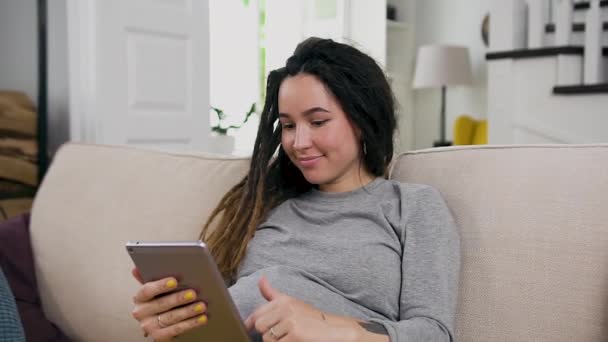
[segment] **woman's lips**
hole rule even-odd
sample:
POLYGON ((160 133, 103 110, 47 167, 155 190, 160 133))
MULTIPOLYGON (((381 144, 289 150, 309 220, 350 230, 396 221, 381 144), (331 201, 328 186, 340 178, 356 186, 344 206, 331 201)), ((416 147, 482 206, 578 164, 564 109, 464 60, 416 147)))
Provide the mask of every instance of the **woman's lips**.
POLYGON ((318 163, 322 156, 318 156, 314 157, 310 157, 302 158, 298 158, 298 163, 303 167, 308 168, 313 167, 318 163))

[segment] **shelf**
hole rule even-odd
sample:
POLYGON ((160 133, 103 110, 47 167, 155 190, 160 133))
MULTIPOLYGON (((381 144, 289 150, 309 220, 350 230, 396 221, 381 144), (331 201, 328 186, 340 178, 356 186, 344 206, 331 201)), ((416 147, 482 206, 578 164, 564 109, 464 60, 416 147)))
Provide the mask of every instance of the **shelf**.
MULTIPOLYGON (((527 58, 544 57, 562 55, 578 55, 583 56, 584 52, 584 46, 551 46, 553 47, 548 47, 532 49, 522 49, 507 51, 490 52, 486 54, 486 60, 509 59, 516 59, 527 58)), ((608 55, 608 46, 603 49, 603 54, 606 58, 608 55)))
POLYGON ((409 29, 409 25, 406 23, 393 20, 387 19, 387 27, 390 29, 404 30, 408 30, 409 29))
MULTIPOLYGON (((574 10, 585 10, 590 8, 590 3, 588 2, 580 2, 574 4, 574 10)), ((608 7, 608 0, 601 0, 600 3, 600 7, 608 7)))
POLYGON ((553 88, 553 93, 561 95, 569 95, 592 94, 608 94, 608 83, 601 83, 603 84, 583 85, 561 86, 557 86, 553 88))
MULTIPOLYGON (((582 22, 572 23, 572 32, 585 32, 585 23, 582 22)), ((545 33, 555 33, 556 29, 556 27, 555 23, 549 23, 545 25, 545 33)), ((602 27, 603 31, 608 31, 608 22, 604 22, 602 27)))

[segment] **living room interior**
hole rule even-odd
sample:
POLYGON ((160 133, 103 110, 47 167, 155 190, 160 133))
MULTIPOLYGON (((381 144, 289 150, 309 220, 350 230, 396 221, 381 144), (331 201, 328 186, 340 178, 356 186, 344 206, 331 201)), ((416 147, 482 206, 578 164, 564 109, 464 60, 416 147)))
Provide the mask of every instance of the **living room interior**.
MULTIPOLYGON (((41 166, 45 169, 58 147, 68 141, 108 144, 124 144, 172 150, 190 150, 244 156, 250 154, 263 101, 265 78, 268 72, 281 66, 303 37, 317 35, 351 43, 372 55, 388 74, 398 104, 399 134, 396 138, 397 153, 457 143, 469 144, 479 124, 478 142, 492 144, 601 142, 606 140, 604 107, 608 69, 605 50, 608 40, 603 26, 594 35, 600 41, 596 80, 582 80, 593 64, 579 50, 592 41, 580 28, 590 17, 584 1, 574 2, 569 17, 560 13, 561 1, 541 1, 525 13, 510 1, 494 6, 492 1, 470 0, 465 4, 435 0, 423 1, 404 0, 373 3, 349 0, 305 1, 275 1, 271 0, 213 1, 197 10, 206 19, 191 28, 204 31, 196 33, 196 59, 173 73, 161 72, 163 63, 179 64, 180 54, 156 54, 146 37, 132 43, 142 49, 140 55, 131 47, 121 59, 103 55, 113 43, 101 38, 117 32, 109 31, 109 25, 137 25, 114 20, 113 7, 97 9, 94 1, 77 2, 15 1, 3 1, 1 43, 4 48, 0 66, 0 89, 18 94, 31 110, 42 97, 46 99, 36 132, 47 153, 41 155, 41 166), (183 97, 172 83, 186 81, 186 67, 200 71, 200 80, 193 79, 197 99, 181 114, 179 107, 183 97), (432 46, 464 48, 462 60, 457 60, 447 52, 451 64, 442 66, 423 63, 442 56, 426 56, 417 64, 417 55, 432 46), (175 108, 175 112, 187 119, 172 121, 146 114, 146 105, 155 106, 146 95, 160 97, 155 105, 175 108), (104 89, 103 82, 124 84, 122 93, 133 92, 131 103, 141 94, 142 110, 121 102, 127 100, 104 89), (600 84, 588 92, 542 95, 558 85, 581 85, 600 84), (528 49, 530 57, 504 57, 506 52, 528 49), (573 119, 569 112, 585 106, 586 117, 573 119), (547 68, 549 74, 532 77, 541 86, 527 80, 530 74, 547 68), (105 80, 99 76, 119 66, 124 69, 105 80), (129 75, 135 75, 136 64, 145 79, 127 79, 129 75), (97 28, 87 16, 100 15, 97 28), (46 6, 44 19, 38 20, 42 4, 46 6), (132 90, 141 84, 148 84, 149 89, 132 90), (567 21, 574 27, 569 31, 563 29, 567 21), (517 18, 520 28, 508 22, 517 18), (143 53, 161 56, 145 59, 143 53), (445 69, 443 76, 435 73, 440 67, 445 69), (454 136, 454 131, 463 132, 463 138, 454 136), (427 83, 420 87, 415 76, 427 83), (522 100, 510 97, 521 92, 522 100), (138 119, 138 115, 149 117, 147 121, 138 119), (106 114, 126 111, 132 114, 106 114), (171 133, 160 128, 173 127, 171 133), (201 131, 188 131, 197 126, 201 131)), ((30 184, 13 197, 31 196, 36 170, 30 158, 28 165, 16 159, 15 172, 24 175, 18 181, 30 184)), ((598 15, 605 21, 607 15, 604 1, 599 1, 598 15)), ((33 116, 22 115, 21 120, 33 130, 33 116)), ((34 149, 32 144, 18 140, 17 149, 34 149)), ((26 211, 29 203, 20 201, 13 210, 26 211)))
MULTIPOLYGON (((198 10, 207 20, 197 26, 201 49, 189 68, 200 68, 197 95, 195 121, 138 121, 138 108, 132 108, 128 126, 124 116, 101 114, 128 111, 119 95, 104 91, 100 74, 106 74, 103 68, 124 67, 127 59, 112 59, 96 52, 109 50, 109 42, 97 38, 110 25, 129 25, 125 22, 112 22, 113 12, 94 13, 95 1, 76 2, 64 1, 46 2, 10 0, 2 4, 2 36, 3 56, 0 66, 0 89, 17 92, 34 107, 42 96, 46 99, 40 124, 40 139, 47 153, 40 159, 44 169, 60 145, 68 141, 132 145, 173 150, 191 150, 243 156, 250 154, 262 105, 265 77, 269 71, 279 67, 304 37, 316 35, 349 42, 374 56, 389 76, 399 107, 399 134, 396 138, 398 152, 428 148, 452 142, 468 144, 479 124, 478 141, 492 144, 601 142, 607 140, 602 128, 606 120, 601 109, 575 120, 567 112, 583 106, 602 108, 605 103, 606 55, 600 52, 598 79, 582 81, 587 57, 575 51, 591 41, 579 28, 587 19, 586 2, 574 3, 571 17, 558 21, 561 1, 540 1, 542 10, 519 14, 509 0, 501 9, 490 1, 470 0, 465 4, 435 0, 424 1, 402 0, 368 4, 362 1, 335 0, 321 1, 274 1, 270 0, 212 1, 198 10), (466 56, 459 63, 451 56, 444 75, 436 75, 437 65, 416 64, 417 56, 424 46, 464 47, 466 56), (506 89, 518 89, 523 94, 547 92, 559 76, 578 85, 591 82, 601 84, 589 93, 544 95, 549 100, 514 100, 506 89), (523 49, 548 49, 559 46, 567 49, 543 56, 501 58, 501 53, 523 49), (545 86, 531 85, 532 90, 525 90, 528 74, 542 70, 534 64, 539 62, 546 69, 562 68, 562 76, 553 74, 534 76, 535 80, 548 80, 545 86), (94 27, 88 15, 108 16, 105 28, 94 27), (516 16, 522 27, 543 27, 543 31, 510 27, 507 21, 516 16), (420 68, 418 77, 432 78, 426 86, 418 87, 415 79, 416 67, 420 68), (457 71, 461 73, 442 94, 442 84, 457 71), (557 21, 574 23, 570 31, 555 29, 557 21), (40 4, 46 4, 43 31, 38 18, 40 4), (173 132, 158 130, 163 127, 175 127, 173 132), (106 107, 95 105, 96 101, 111 104, 106 107), (512 63, 511 70, 505 70, 504 63, 512 63), (466 138, 454 137, 455 129, 466 138), (201 131, 189 132, 190 127, 199 127, 201 131), (530 108, 513 108, 519 103, 530 108), (496 12, 495 20, 490 20, 492 11, 496 12), (108 59, 107 64, 93 62, 108 59), (505 74, 520 78, 506 79, 505 74)), ((184 100, 169 83, 185 81, 184 68, 174 75, 159 72, 163 63, 180 63, 171 59, 186 57, 176 53, 148 60, 139 58, 132 52, 129 63, 138 63, 148 79, 140 84, 161 83, 167 86, 139 91, 166 97, 158 106, 181 106, 171 102, 184 100)), ((16 168, 29 175, 31 187, 36 171, 31 165, 20 163, 16 168)), ((128 85, 125 69, 108 82, 128 85)), ((601 47, 605 48, 608 41, 604 26, 597 32, 601 47)), ((605 2, 600 1, 599 16, 606 19, 605 2)), ((28 203, 21 201, 14 210, 27 210, 28 203)), ((141 49, 151 48, 144 39, 140 43, 141 49)), ((21 194, 32 193, 32 188, 19 190, 21 194)), ((130 89, 137 86, 139 80, 131 80, 130 89)), ((21 119, 33 125, 32 116, 21 119)))
MULTIPOLYGON (((309 36, 327 37, 356 46, 373 57, 384 70, 397 100, 396 177, 437 184, 463 215, 456 217, 472 227, 496 223, 502 216, 483 204, 484 199, 509 200, 504 213, 523 216, 512 223, 532 224, 534 209, 559 215, 554 207, 547 209, 555 201, 569 209, 559 216, 576 227, 589 228, 589 240, 564 233, 591 252, 579 254, 565 247, 567 256, 582 264, 591 262, 600 276, 595 281, 573 271, 570 280, 582 277, 599 305, 581 294, 581 312, 590 324, 579 331, 570 324, 561 339, 599 341, 608 335, 607 299, 608 266, 605 262, 608 239, 602 225, 607 211, 600 213, 602 192, 608 189, 608 0, 371 0, 211 0, 207 1, 31 0, 2 0, 0 8, 0 223, 30 212, 50 166, 56 170, 39 199, 39 227, 45 218, 53 228, 70 235, 57 221, 70 210, 52 202, 54 195, 100 221, 93 225, 101 230, 108 214, 94 213, 95 200, 88 207, 64 198, 90 199, 91 193, 110 198, 78 172, 101 178, 106 173, 89 169, 119 160, 128 166, 125 173, 136 179, 135 162, 131 167, 130 158, 139 159, 137 166, 173 161, 174 155, 219 156, 222 162, 196 165, 197 171, 224 170, 228 174, 203 202, 207 213, 225 186, 242 175, 243 165, 251 155, 264 98, 267 72, 282 66, 300 41, 309 36), (578 202, 565 205, 541 178, 555 171, 553 180, 567 182, 564 191, 578 202), (539 150, 473 157, 463 154, 519 147, 539 150), (166 154, 164 158, 129 152, 110 152, 110 145, 166 154), (515 189, 538 201, 529 210, 516 203, 515 189), (477 180, 458 185, 450 184, 448 178, 466 175, 477 180), (60 165, 52 166, 64 145, 68 147, 60 165), (530 163, 530 169, 510 169, 520 162, 530 163), (452 157, 433 157, 443 151, 453 151, 452 157), (585 182, 585 172, 594 176, 585 182), (513 181, 517 175, 526 181, 513 181)), ((520 298, 502 310, 484 308, 480 298, 468 302, 459 334, 463 341, 485 340, 474 330, 484 324, 497 324, 494 337, 509 336, 515 326, 525 327, 538 341, 560 340, 547 330, 565 322, 556 316, 534 328, 531 311, 515 318, 520 298), (502 325, 483 314, 506 319, 502 325)), ((46 309, 68 335, 92 338, 77 328, 79 320, 44 302, 46 309)), ((499 305, 517 296, 495 283, 472 282, 472 288, 488 290, 499 305)), ((39 266, 45 295, 66 299, 54 290, 64 283, 39 266)), ((173 200, 196 199, 203 186, 199 184, 190 189, 174 183, 187 194, 182 198, 166 184, 160 186, 173 200)), ((140 227, 136 231, 149 237, 171 236, 156 225, 172 223, 158 218, 164 210, 158 205, 157 222, 149 222, 156 235, 140 227)), ((479 241, 517 238, 497 227, 480 235, 479 241)), ((184 213, 183 223, 193 228, 202 217, 169 208, 164 214, 184 213)), ((554 265, 532 247, 527 256, 540 258, 529 268, 554 265)), ((543 234, 530 232, 539 241, 541 252, 556 253, 543 234)), ((534 278, 537 292, 559 273, 553 267, 548 278, 534 278)), ((113 204, 121 224, 134 224, 128 213, 113 204)), ((539 223, 549 234, 565 234, 553 229, 555 216, 539 223)), ((38 233, 35 243, 40 250, 45 238, 62 243, 48 233, 38 233)), ((150 171, 150 180, 171 177, 167 170, 150 171)), ((141 195, 124 197, 135 201, 147 191, 141 183, 132 185, 141 195)), ((546 313, 560 305, 543 303, 535 313, 546 313)), ((114 168, 107 176, 118 184, 125 181, 114 168)), ((87 221, 84 215, 68 219, 72 227, 87 221)), ((501 270, 503 260, 496 255, 492 265, 501 270)), ((471 255, 491 253, 485 250, 471 250, 471 255)), ((121 332, 129 329, 125 323, 119 323, 121 332)), ((76 307, 74 301, 66 301, 66 307, 76 307)), ((195 229, 181 231, 184 238, 195 229)), ((507 267, 513 278, 520 274, 507 267)), ((492 281, 503 279, 492 272, 492 281)), ((140 214, 153 207, 141 207, 140 214)))

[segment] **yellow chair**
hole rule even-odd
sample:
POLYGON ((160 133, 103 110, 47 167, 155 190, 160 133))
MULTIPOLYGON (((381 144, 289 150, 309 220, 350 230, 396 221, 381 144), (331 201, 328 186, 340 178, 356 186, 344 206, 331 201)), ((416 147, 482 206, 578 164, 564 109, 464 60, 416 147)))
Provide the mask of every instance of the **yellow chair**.
POLYGON ((456 120, 454 124, 454 145, 474 145, 487 144, 487 120, 478 120, 466 115, 461 115, 456 120))

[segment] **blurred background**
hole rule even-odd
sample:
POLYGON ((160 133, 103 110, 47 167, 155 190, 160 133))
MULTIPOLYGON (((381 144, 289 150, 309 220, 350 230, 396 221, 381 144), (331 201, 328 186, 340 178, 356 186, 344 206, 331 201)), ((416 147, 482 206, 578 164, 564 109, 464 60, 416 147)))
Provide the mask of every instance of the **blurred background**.
POLYGON ((283 65, 298 43, 309 36, 327 37, 353 45, 371 55, 385 71, 398 103, 399 132, 395 138, 397 152, 461 144, 594 143, 608 141, 608 33, 608 1, 534 0, 200 0, 0 0, 0 200, 30 198, 58 148, 67 141, 101 144, 133 145, 147 148, 194 153, 211 153, 249 156, 252 150, 268 72, 283 65))

